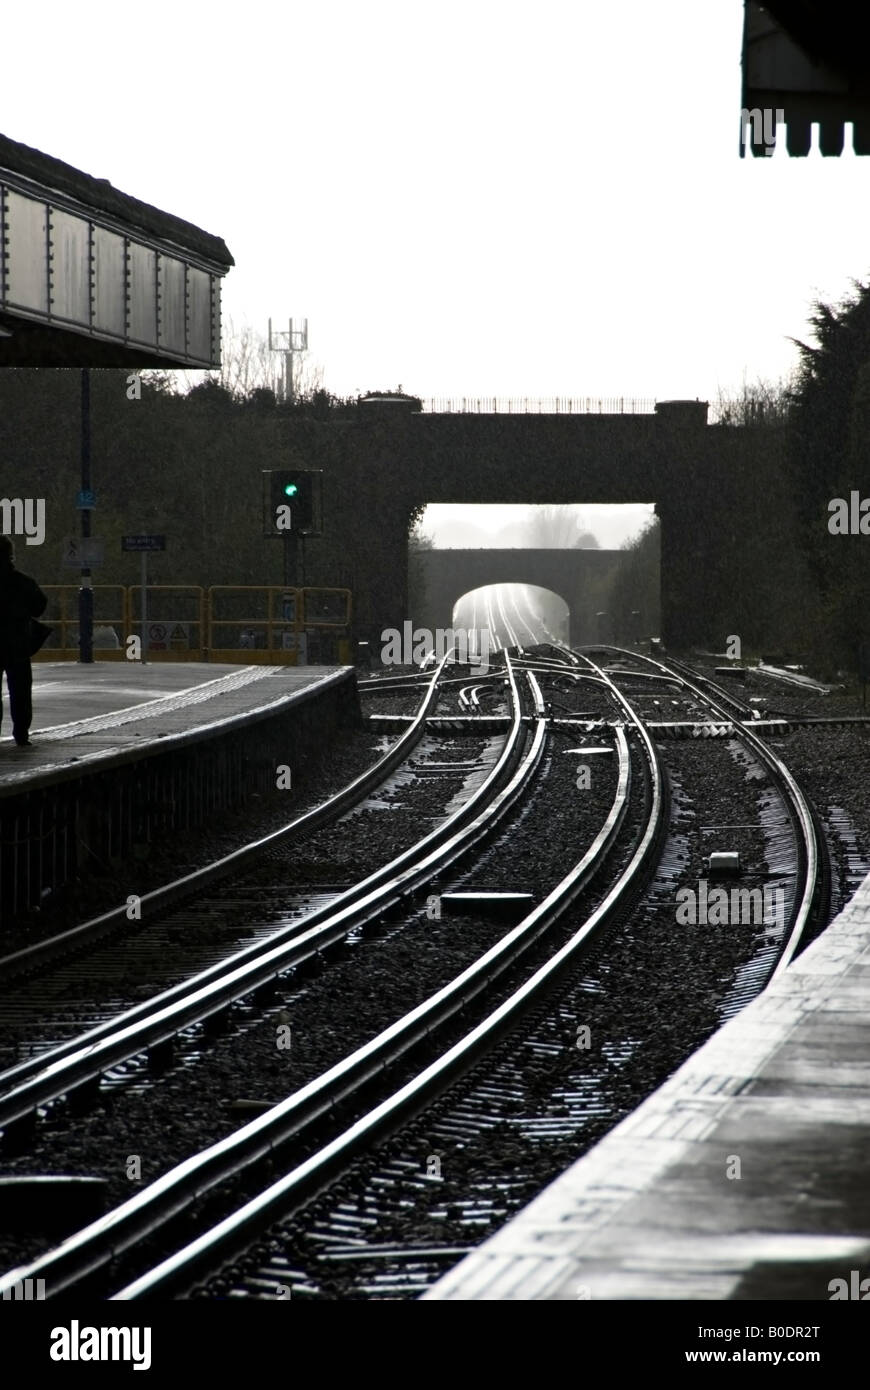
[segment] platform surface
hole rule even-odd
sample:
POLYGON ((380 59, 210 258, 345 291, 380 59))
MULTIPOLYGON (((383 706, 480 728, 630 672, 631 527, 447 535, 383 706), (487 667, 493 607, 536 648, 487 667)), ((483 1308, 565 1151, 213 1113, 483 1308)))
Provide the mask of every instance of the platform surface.
POLYGON ((870 875, 842 913, 772 986, 707 1041, 664 1085, 504 1227, 452 1270, 424 1296, 428 1300, 813 1300, 853 1299, 870 1290, 870 875))
POLYGON ((13 743, 6 685, 3 689, 3 736, 0 740, 0 795, 82 771, 84 767, 141 756, 151 744, 205 736, 222 722, 243 716, 256 717, 260 711, 277 704, 315 697, 331 686, 354 677, 352 666, 221 665, 204 663, 156 663, 139 666, 106 662, 89 663, 34 663, 32 746, 19 748, 13 743))

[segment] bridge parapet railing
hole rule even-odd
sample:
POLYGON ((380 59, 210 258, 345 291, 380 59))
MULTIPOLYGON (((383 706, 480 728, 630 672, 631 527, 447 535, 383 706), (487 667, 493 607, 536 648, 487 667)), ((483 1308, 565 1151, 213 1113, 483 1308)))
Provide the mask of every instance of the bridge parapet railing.
POLYGON ((426 413, 535 414, 655 414, 656 402, 654 398, 629 398, 571 397, 555 396, 546 398, 495 397, 465 398, 451 397, 431 398, 422 402, 426 413))

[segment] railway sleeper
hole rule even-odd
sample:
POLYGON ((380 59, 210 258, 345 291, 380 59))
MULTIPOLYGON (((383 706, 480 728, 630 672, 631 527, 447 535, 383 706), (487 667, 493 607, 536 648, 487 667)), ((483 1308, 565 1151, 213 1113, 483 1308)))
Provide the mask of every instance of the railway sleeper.
POLYGON ((230 1019, 232 1004, 228 1002, 217 1009, 202 1020, 202 1025, 205 1036, 211 1038, 220 1036, 226 1033, 230 1025, 230 1019))
POLYGON ((60 1239, 102 1216, 107 1208, 109 1184, 107 1179, 95 1176, 46 1174, 42 1175, 15 1175, 0 1177, 0 1225, 6 1232, 27 1232, 38 1231, 60 1239))
POLYGON ((65 1094, 64 1100, 71 1115, 82 1115, 93 1109, 99 1099, 102 1075, 98 1073, 75 1084, 65 1094))
POLYGON ((153 1071, 158 1072, 166 1070, 172 1063, 175 1053, 175 1046, 176 1038, 168 1037, 150 1045, 148 1049, 148 1064, 153 1071))
POLYGON ((2 1150, 8 1157, 27 1151, 32 1147, 36 1132, 38 1115, 35 1108, 6 1125, 2 1132, 2 1150))

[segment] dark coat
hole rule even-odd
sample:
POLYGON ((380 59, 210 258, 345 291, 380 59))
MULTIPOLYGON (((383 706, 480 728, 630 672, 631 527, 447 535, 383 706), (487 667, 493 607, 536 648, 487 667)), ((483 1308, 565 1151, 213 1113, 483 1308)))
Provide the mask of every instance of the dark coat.
POLYGON ((39 617, 46 609, 48 601, 46 596, 33 579, 16 570, 14 565, 0 565, 0 656, 7 659, 29 657, 31 652, 31 619, 39 617))

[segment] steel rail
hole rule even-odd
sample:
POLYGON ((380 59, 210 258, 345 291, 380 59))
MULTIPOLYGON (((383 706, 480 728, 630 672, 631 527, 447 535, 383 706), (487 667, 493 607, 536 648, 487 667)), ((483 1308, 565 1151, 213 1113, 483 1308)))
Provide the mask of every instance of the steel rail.
MULTIPOLYGON (((142 895, 139 900, 140 913, 149 914, 164 911, 222 878, 246 867, 250 861, 288 840, 296 839, 337 818, 365 797, 407 757, 426 731, 428 717, 437 702, 447 656, 430 679, 419 708, 398 740, 375 764, 322 803, 297 817, 283 827, 179 878, 142 895)), ((46 940, 0 958, 0 978, 3 982, 75 951, 118 929, 128 926, 127 908, 124 904, 46 940)), ((0 1073, 0 1087, 5 1079, 0 1073)))
MULTIPOLYGON (((358 682, 358 689, 364 693, 375 695, 380 694, 408 693, 416 686, 431 678, 427 671, 420 675, 406 678, 414 684, 398 685, 398 678, 388 677, 380 677, 368 682, 358 682)), ((444 677, 441 682, 442 689, 455 685, 467 684, 471 676, 467 675, 444 677)), ((504 677, 504 672, 500 669, 479 675, 473 679, 485 681, 504 677)), ((459 664, 474 668, 478 664, 477 660, 459 664)), ((455 662, 449 664, 456 666, 455 662)))
MULTIPOLYGON (((316 909, 297 922, 119 1016, 1 1074, 0 1083, 12 1086, 0 1098, 0 1126, 2 1130, 33 1117, 36 1109, 73 1089, 96 1081, 111 1066, 166 1042, 193 1023, 204 1020, 345 937, 349 929, 381 916, 393 904, 408 897, 488 832, 518 798, 538 764, 543 747, 545 724, 541 707, 538 728, 525 755, 521 757, 525 731, 516 676, 507 665, 513 708, 512 724, 495 768, 462 806, 409 849, 323 907, 316 909)), ((535 678, 528 676, 537 708, 542 703, 535 678)))
MULTIPOLYGON (((607 848, 612 847, 626 816, 632 766, 623 728, 614 730, 619 752, 619 782, 609 816, 589 850, 541 905, 459 977, 337 1066, 231 1136, 181 1164, 121 1206, 68 1239, 58 1249, 0 1278, 0 1291, 27 1277, 45 1277, 50 1298, 65 1291, 161 1226, 204 1193, 271 1151, 308 1123, 326 1113, 465 1006, 511 964, 562 913, 598 871, 607 848)), ((651 788, 645 823, 628 867, 567 945, 486 1020, 423 1073, 272 1188, 202 1238, 115 1296, 122 1299, 137 1296, 183 1276, 192 1259, 213 1259, 214 1246, 247 1231, 253 1208, 258 1224, 267 1221, 273 1204, 286 1204, 289 1183, 298 1193, 324 1181, 337 1159, 349 1154, 411 1107, 419 1108, 431 1094, 443 1087, 460 1064, 468 1067, 532 995, 552 982, 554 974, 623 901, 649 859, 659 835, 665 803, 662 771, 656 748, 625 698, 613 687, 615 697, 637 728, 650 772, 651 788)), ((539 689, 535 686, 540 741, 546 726, 539 689)))
MULTIPOLYGON (((683 685, 733 727, 736 736, 748 744, 767 767, 779 788, 794 828, 798 859, 803 879, 799 903, 797 891, 793 908, 793 920, 775 967, 767 983, 771 984, 787 969, 793 958, 811 916, 819 879, 820 861, 820 847, 813 814, 797 782, 787 767, 771 748, 750 728, 733 719, 719 701, 703 689, 696 674, 681 674, 676 662, 672 669, 683 685)), ((594 650, 611 650, 644 662, 670 675, 667 665, 647 656, 619 648, 598 646, 594 650)), ((704 684, 717 689, 715 682, 703 676, 704 684)))
MULTIPOLYGON (((527 985, 415 1081, 406 1086, 281 1182, 203 1237, 118 1294, 121 1299, 135 1297, 189 1276, 191 1263, 214 1262, 217 1246, 246 1239, 250 1224, 261 1225, 269 1221, 272 1205, 286 1205, 290 1187, 299 1195, 325 1180, 337 1161, 346 1158, 388 1123, 395 1124, 409 1107, 417 1108, 447 1083, 460 1062, 470 1066, 478 1052, 508 1025, 514 1012, 535 992, 528 981, 527 985)), ((480 989, 492 979, 494 958, 508 954, 508 944, 524 935, 539 935, 568 905, 599 868, 605 844, 612 844, 625 817, 631 778, 630 754, 623 729, 615 731, 620 760, 619 782, 610 815, 589 850, 555 891, 497 946, 447 988, 454 994, 474 971, 480 989)), ((13 1271, 6 1279, 19 1280, 38 1268, 47 1281, 51 1297, 75 1281, 75 1266, 91 1270, 108 1261, 116 1249, 126 1249, 137 1238, 118 1228, 143 1219, 141 1208, 147 1190, 27 1269, 13 1271)), ((533 977, 539 989, 550 983, 555 972, 621 902, 651 851, 663 806, 662 776, 657 753, 647 735, 643 744, 651 769, 653 787, 645 830, 628 867, 592 915, 549 965, 533 977)), ((190 1173, 189 1164, 229 1162, 227 1148, 237 1146, 246 1131, 242 1131, 152 1184, 150 1204, 172 1200, 160 1185, 185 1183, 197 1193, 202 1187, 190 1173)), ((298 1095, 246 1127, 247 1132, 273 1127, 277 1113, 295 1105, 298 1095)), ((447 991, 443 991, 413 1013, 431 1009, 447 991)), ((454 1010, 463 1007, 464 998, 453 999, 454 1010)), ((275 1145, 263 1142, 263 1153, 275 1145)), ((173 1211, 184 1206, 178 1197, 173 1211)), ((425 1026, 425 1020, 416 1019, 416 1027, 425 1026)))
POLYGON ((503 593, 500 589, 495 597, 502 625, 507 635, 510 647, 514 649, 521 658, 524 654, 524 649, 516 630, 506 613, 503 593))
MULTIPOLYGON (((446 1018, 463 1007, 468 997, 487 985, 489 953, 475 967, 481 975, 474 990, 464 992, 454 981, 320 1077, 224 1141, 176 1167, 132 1199, 37 1261, 41 1266, 52 1270, 52 1287, 55 1292, 74 1283, 155 1228, 210 1187, 270 1152, 275 1146, 331 1111, 342 1099, 381 1074, 392 1059, 430 1034, 440 1009, 446 1018)), ((547 725, 539 688, 533 678, 528 678, 538 719, 536 731, 523 759, 494 799, 501 814, 522 795, 543 751, 547 725)), ((448 842, 453 846, 461 837, 465 848, 490 830, 492 806, 488 806, 448 842)), ((519 697, 514 675, 510 672, 516 714, 512 731, 517 744, 523 739, 519 697)), ((0 1280, 0 1289, 14 1286, 18 1276, 8 1275, 0 1280)), ((476 803, 495 775, 495 769, 474 798, 476 803)), ((498 762, 504 765, 507 748, 498 762)))
MULTIPOLYGON (((526 629, 531 639, 530 645, 534 646, 538 644, 539 638, 538 634, 530 624, 527 619, 523 617, 520 604, 514 591, 512 592, 508 600, 519 623, 526 629)), ((528 599, 527 591, 523 590, 523 597, 524 604, 533 621, 541 621, 532 609, 528 599)))
MULTIPOLYGON (((560 971, 624 902, 652 857, 661 833, 666 804, 663 773, 657 751, 638 716, 611 682, 612 692, 638 732, 649 771, 651 788, 646 821, 630 861, 610 890, 567 943, 485 1019, 412 1080, 287 1174, 207 1232, 113 1295, 115 1300, 129 1300, 187 1289, 206 1270, 211 1271, 246 1247, 249 1241, 327 1181, 335 1169, 344 1168, 362 1147, 394 1128, 411 1114, 423 1108, 461 1072, 467 1070, 516 1020, 520 1011, 552 984, 560 971)), ((600 866, 602 857, 615 839, 626 813, 631 782, 630 757, 624 728, 615 726, 619 760, 619 781, 610 812, 593 844, 555 889, 508 936, 515 939, 533 930, 537 936, 562 914, 600 866)), ((33 1277, 34 1266, 17 1273, 19 1277, 33 1277)), ((487 955, 503 951, 506 938, 487 955)))

